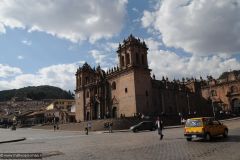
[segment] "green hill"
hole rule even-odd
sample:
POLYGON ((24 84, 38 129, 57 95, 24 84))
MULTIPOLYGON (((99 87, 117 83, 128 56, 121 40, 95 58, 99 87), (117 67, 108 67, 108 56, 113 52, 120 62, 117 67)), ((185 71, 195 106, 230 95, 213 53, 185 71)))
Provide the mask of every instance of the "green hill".
POLYGON ((74 96, 69 90, 68 92, 57 87, 50 86, 44 85, 46 86, 31 86, 18 89, 0 91, 0 101, 6 101, 10 100, 14 97, 17 97, 21 99, 28 98, 32 99, 33 100, 52 99, 73 99, 74 97, 72 96, 74 96))

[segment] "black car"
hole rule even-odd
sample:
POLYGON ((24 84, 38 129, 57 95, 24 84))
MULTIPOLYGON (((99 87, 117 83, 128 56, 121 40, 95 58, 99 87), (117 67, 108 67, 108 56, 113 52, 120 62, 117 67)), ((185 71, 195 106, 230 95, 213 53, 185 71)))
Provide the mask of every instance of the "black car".
POLYGON ((131 131, 136 132, 144 130, 148 130, 152 131, 156 130, 157 126, 156 128, 155 122, 154 124, 152 121, 145 121, 141 122, 138 124, 131 127, 130 126, 130 130, 133 130, 131 131))

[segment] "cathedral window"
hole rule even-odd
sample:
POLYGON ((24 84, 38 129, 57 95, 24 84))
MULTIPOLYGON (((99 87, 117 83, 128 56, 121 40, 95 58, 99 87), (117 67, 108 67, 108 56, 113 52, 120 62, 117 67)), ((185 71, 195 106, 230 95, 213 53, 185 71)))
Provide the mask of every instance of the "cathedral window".
POLYGON ((89 91, 86 92, 86 97, 89 98, 89 91))
POLYGON ((211 96, 217 96, 217 94, 215 90, 211 90, 211 96))
POLYGON ((129 54, 126 54, 126 65, 130 64, 130 58, 129 54))
POLYGON ((145 58, 143 54, 142 56, 142 63, 144 66, 145 62, 145 58))
POLYGON ((127 87, 126 89, 125 87, 125 93, 129 92, 128 91, 127 87))
POLYGON ((137 52, 136 54, 136 62, 138 65, 139 61, 139 56, 137 52))
POLYGON ((230 86, 232 87, 230 89, 231 93, 235 93, 238 92, 238 88, 234 86, 230 86))
POLYGON ((121 56, 121 63, 123 67, 125 64, 124 60, 124 56, 121 56))
POLYGON ((116 90, 116 82, 113 82, 112 85, 112 90, 116 90))
POLYGON ((85 82, 87 85, 89 78, 88 77, 85 77, 85 82))

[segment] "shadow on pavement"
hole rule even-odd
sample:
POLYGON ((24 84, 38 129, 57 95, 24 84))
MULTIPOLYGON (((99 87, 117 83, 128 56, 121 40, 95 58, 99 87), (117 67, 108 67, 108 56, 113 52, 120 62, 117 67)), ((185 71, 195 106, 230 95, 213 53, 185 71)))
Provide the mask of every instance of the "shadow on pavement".
POLYGON ((223 136, 216 137, 212 137, 211 141, 207 141, 203 139, 192 140, 194 141, 192 142, 203 142, 214 143, 229 142, 240 142, 240 135, 230 135, 226 138, 221 137, 223 136))

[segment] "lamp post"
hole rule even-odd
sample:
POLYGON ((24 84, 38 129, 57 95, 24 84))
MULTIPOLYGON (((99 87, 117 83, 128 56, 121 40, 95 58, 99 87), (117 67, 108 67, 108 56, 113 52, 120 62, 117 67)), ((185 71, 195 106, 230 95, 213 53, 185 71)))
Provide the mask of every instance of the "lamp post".
POLYGON ((213 113, 213 114, 215 120, 215 109, 213 101, 213 93, 211 87, 211 83, 210 86, 210 92, 211 102, 213 113))
POLYGON ((215 119, 215 109, 212 98, 211 97, 212 106, 214 119, 215 119))
POLYGON ((188 111, 189 116, 191 112, 190 111, 189 98, 188 92, 187 94, 187 99, 188 111))

